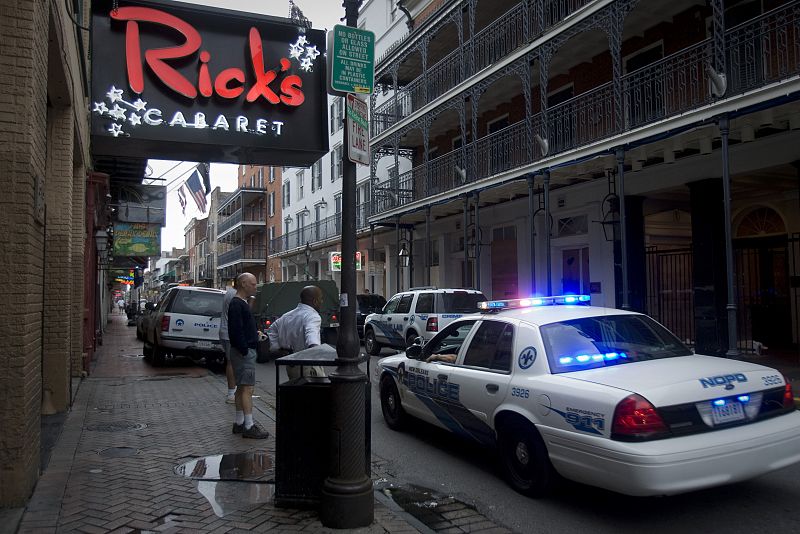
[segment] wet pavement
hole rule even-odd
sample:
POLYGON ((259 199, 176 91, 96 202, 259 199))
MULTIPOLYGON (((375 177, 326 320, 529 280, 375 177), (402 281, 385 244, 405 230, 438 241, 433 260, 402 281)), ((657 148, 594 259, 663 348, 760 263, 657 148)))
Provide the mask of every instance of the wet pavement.
MULTIPOLYGON (((135 328, 127 327, 123 316, 114 314, 90 377, 82 381, 47 465, 20 521, 18 532, 79 532, 94 533, 314 531, 332 532, 321 525, 314 510, 297 510, 274 507, 274 456, 275 446, 274 397, 257 387, 254 402, 254 417, 271 435, 266 440, 247 440, 231 433, 232 406, 225 403, 225 378, 202 368, 178 363, 170 367, 154 368, 141 359, 141 343, 135 339, 135 328)), ((376 483, 374 524, 355 532, 463 532, 478 531, 509 532, 446 496, 424 496, 424 488, 405 489, 390 473, 390 463, 374 455, 372 469, 376 483), (427 499, 429 508, 438 508, 433 515, 416 513, 427 499)), ((7 514, 2 518, 17 522, 17 515, 7 514)))

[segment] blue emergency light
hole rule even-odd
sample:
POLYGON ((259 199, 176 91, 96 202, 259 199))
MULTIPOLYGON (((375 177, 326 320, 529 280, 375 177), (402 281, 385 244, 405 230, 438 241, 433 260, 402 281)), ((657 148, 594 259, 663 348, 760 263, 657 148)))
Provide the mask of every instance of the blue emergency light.
POLYGON ((561 296, 539 297, 534 297, 519 299, 485 301, 478 303, 478 309, 485 311, 489 311, 505 309, 516 309, 554 305, 584 305, 590 302, 590 295, 559 295, 561 296))

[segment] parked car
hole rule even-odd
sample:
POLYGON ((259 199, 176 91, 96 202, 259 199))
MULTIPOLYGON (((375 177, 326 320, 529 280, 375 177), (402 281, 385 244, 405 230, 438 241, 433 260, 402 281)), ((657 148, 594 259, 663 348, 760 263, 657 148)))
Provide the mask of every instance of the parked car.
POLYGON ((383 296, 375 294, 359 294, 356 296, 357 302, 356 319, 359 338, 363 339, 364 335, 364 326, 366 318, 369 314, 379 312, 385 305, 387 301, 383 296))
POLYGON ((136 325, 137 329, 136 334, 138 340, 145 340, 145 333, 149 327, 149 322, 152 317, 152 312, 156 309, 156 304, 148 302, 142 305, 142 308, 136 318, 136 325))
POLYGON ((178 286, 170 289, 150 315, 145 333, 143 352, 145 360, 155 365, 163 365, 168 357, 186 356, 196 361, 205 361, 207 365, 223 370, 226 362, 224 350, 219 338, 219 329, 223 303, 224 291, 214 289, 185 286, 178 286))
POLYGON ((252 308, 259 330, 265 332, 277 318, 298 306, 300 293, 304 287, 311 285, 319 287, 323 295, 322 305, 319 311, 321 318, 321 338, 323 343, 336 345, 339 323, 339 293, 338 288, 333 280, 316 280, 312 281, 293 281, 262 284, 258 286, 255 302, 252 308))
POLYGON ((371 355, 378 355, 383 345, 403 349, 412 344, 417 337, 428 340, 453 320, 478 311, 478 303, 487 299, 480 291, 469 289, 440 289, 433 287, 416 288, 394 295, 379 312, 368 315, 364 325, 364 340, 365 350, 371 355))
POLYGON ((779 371, 755 363, 695 354, 668 330, 646 315, 615 309, 574 305, 590 296, 569 296, 484 302, 485 313, 455 320, 426 344, 409 346, 406 353, 381 359, 377 367, 382 411, 387 425, 394 429, 407 428, 410 415, 466 438, 496 448, 510 486, 522 493, 535 496, 546 494, 558 476, 633 496, 671 495, 744 480, 800 462, 800 415, 795 408, 791 385, 779 371))

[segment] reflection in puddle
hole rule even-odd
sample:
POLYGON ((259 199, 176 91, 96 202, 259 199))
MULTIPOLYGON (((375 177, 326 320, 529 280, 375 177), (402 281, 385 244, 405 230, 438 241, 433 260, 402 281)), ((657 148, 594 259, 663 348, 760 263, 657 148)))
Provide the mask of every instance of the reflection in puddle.
POLYGON ((217 516, 222 517, 234 511, 250 511, 272 500, 274 495, 274 471, 272 461, 267 451, 260 450, 243 453, 208 456, 194 459, 175 467, 175 474, 195 479, 195 489, 208 500, 217 516))
POLYGON ((266 451, 261 450, 243 453, 216 455, 197 458, 175 467, 176 474, 195 479, 226 481, 249 481, 268 482, 274 475, 274 471, 271 458, 266 451))
POLYGON ((265 483, 247 483, 228 481, 218 481, 196 480, 196 489, 206 498, 211 505, 214 512, 218 517, 223 517, 231 512, 240 511, 246 512, 251 511, 271 501, 274 496, 274 485, 265 483))

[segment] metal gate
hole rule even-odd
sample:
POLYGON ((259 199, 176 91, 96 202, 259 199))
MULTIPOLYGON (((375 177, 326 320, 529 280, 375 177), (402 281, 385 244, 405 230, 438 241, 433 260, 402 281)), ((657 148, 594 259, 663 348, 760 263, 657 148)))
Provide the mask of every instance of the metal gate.
POLYGON ((682 249, 660 250, 655 247, 648 247, 646 251, 647 289, 646 303, 647 313, 674 333, 683 341, 689 345, 694 345, 694 331, 692 257, 692 249, 682 249))

